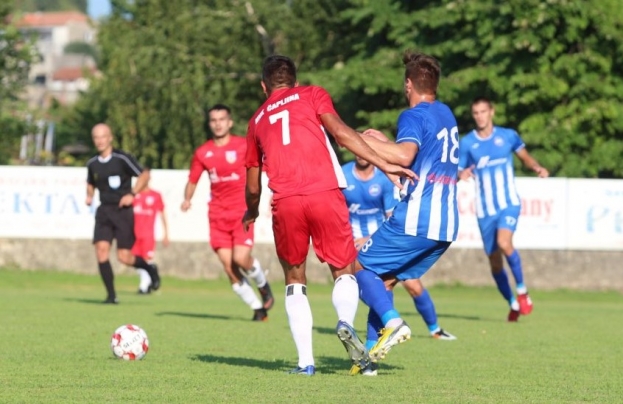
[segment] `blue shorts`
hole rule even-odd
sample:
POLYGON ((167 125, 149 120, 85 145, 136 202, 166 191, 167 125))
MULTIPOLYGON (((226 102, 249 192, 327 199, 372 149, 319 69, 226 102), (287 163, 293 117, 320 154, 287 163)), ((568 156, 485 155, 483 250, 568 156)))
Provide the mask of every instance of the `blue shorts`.
POLYGON ((507 229, 513 232, 515 232, 521 209, 521 206, 510 206, 494 215, 480 219, 478 219, 478 223, 482 238, 485 251, 488 256, 498 249, 497 240, 497 233, 498 229, 507 229))
POLYGON ((440 257, 449 247, 451 242, 432 240, 424 237, 407 235, 392 228, 386 221, 362 247, 358 254, 358 260, 364 268, 380 275, 392 275, 401 281, 420 278, 435 264, 440 257))

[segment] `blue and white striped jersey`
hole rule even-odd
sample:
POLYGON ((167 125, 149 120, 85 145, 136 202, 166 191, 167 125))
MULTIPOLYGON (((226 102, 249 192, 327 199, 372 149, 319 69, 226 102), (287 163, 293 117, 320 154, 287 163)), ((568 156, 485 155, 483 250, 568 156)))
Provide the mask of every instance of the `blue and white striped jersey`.
POLYGON ((399 117, 396 142, 412 142, 418 145, 419 150, 410 167, 420 178, 413 184, 409 184, 405 196, 396 207, 387 225, 403 230, 406 235, 418 236, 439 241, 454 241, 458 233, 458 213, 456 185, 458 180, 459 144, 456 119, 448 106, 441 102, 436 101, 432 103, 421 103, 403 112, 399 117))
POLYGON ((515 186, 515 180, 513 164, 513 154, 526 146, 515 130, 496 126, 490 136, 486 138, 479 137, 475 130, 469 133, 460 140, 460 154, 459 171, 474 166, 473 172, 475 176, 476 194, 476 213, 478 218, 482 218, 495 215, 500 211, 510 206, 520 206, 521 202, 515 186))
POLYGON ((364 180, 358 177, 355 171, 355 163, 351 162, 341 166, 346 178, 347 186, 343 191, 349 211, 350 222, 353 232, 354 239, 370 236, 378 229, 386 218, 386 215, 391 212, 398 201, 398 190, 381 170, 375 168, 373 177, 367 180, 364 180))

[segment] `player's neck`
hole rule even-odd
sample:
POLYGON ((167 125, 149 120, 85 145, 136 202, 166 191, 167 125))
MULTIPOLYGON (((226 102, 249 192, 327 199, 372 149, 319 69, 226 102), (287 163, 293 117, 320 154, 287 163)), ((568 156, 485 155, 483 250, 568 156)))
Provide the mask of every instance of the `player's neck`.
POLYGON ((213 140, 216 146, 224 146, 228 144, 230 140, 231 136, 231 134, 229 133, 221 137, 214 137, 213 140))
POLYGON ((362 180, 366 180, 371 179, 374 175, 374 166, 371 165, 363 169, 356 166, 354 171, 357 177, 362 180))
POLYGON ((99 153, 99 156, 103 158, 107 158, 108 157, 112 154, 113 148, 114 147, 110 146, 99 153))
POLYGON ((436 99, 436 95, 434 94, 420 94, 416 92, 412 92, 409 96, 409 105, 411 109, 421 103, 433 103, 436 99))
POLYGON ((485 139, 490 137, 492 135, 494 127, 493 129, 493 123, 491 123, 482 128, 478 128, 476 131, 478 137, 485 139))

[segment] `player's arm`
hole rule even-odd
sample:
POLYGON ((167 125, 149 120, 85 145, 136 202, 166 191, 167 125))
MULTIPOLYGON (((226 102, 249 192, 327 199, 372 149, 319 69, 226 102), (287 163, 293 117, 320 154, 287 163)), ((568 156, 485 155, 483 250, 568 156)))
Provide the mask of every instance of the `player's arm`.
POLYGON ((95 188, 93 184, 87 183, 86 192, 86 200, 85 202, 87 206, 89 206, 93 203, 92 202, 94 196, 95 188))
POLYGON ((393 183, 400 184, 398 177, 405 177, 411 180, 417 179, 417 175, 410 170, 385 160, 370 147, 357 132, 345 124, 340 117, 332 113, 324 113, 320 115, 323 126, 331 133, 339 145, 346 148, 358 156, 366 160, 376 166, 389 175, 393 175, 392 180, 393 183))
POLYGON ((473 172, 475 166, 474 162, 471 158, 469 152, 470 147, 466 143, 464 138, 460 140, 459 149, 458 177, 459 180, 467 180, 475 176, 473 172))
POLYGON ((163 239, 162 241, 164 246, 167 247, 169 244, 169 236, 168 223, 164 207, 160 212, 160 216, 163 229, 163 239))
POLYGON ((133 195, 135 195, 139 193, 145 189, 150 179, 150 171, 148 170, 144 170, 138 176, 134 186, 131 191, 133 195))
POLYGON ((262 152, 256 140, 254 126, 250 123, 246 135, 247 147, 245 158, 245 164, 247 168, 245 191, 245 200, 247 209, 242 220, 245 231, 248 231, 250 225, 254 223, 259 214, 259 208, 262 189, 261 181, 262 165, 262 152))
POLYGON ((193 197, 197 187, 198 182, 204 170, 204 167, 198 157, 196 151, 192 158, 188 180, 185 187, 184 192, 184 199, 181 206, 181 210, 184 212, 188 211, 191 207, 191 201, 193 197))
POLYGON ((384 159, 390 163, 405 166, 410 166, 415 158, 419 150, 418 144, 411 142, 405 142, 397 143, 380 140, 379 135, 385 136, 380 132, 373 129, 369 129, 365 131, 364 130, 362 139, 380 155, 384 159))
POLYGON ((548 178, 549 174, 548 170, 540 165, 535 158, 531 156, 528 152, 525 147, 524 147, 517 151, 516 152, 517 156, 518 156, 524 165, 526 167, 534 171, 539 177, 544 178, 548 178))

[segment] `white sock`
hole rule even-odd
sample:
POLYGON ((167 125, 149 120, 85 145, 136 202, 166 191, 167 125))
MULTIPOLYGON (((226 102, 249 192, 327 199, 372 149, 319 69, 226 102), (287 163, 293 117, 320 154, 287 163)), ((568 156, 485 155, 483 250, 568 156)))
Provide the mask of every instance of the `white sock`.
POLYGON ((299 358, 298 366, 303 368, 315 364, 313 356, 312 337, 313 319, 310 305, 306 293, 306 286, 302 284, 291 284, 286 286, 285 306, 291 331, 297 350, 299 358))
POLYGON ((248 305, 254 310, 259 309, 263 307, 261 302, 247 281, 244 278, 240 283, 236 283, 232 285, 233 291, 248 305))
POLYGON ((359 291, 358 284, 355 277, 349 274, 350 275, 342 275, 335 280, 332 296, 332 302, 337 313, 338 319, 346 322, 352 326, 354 322, 357 310, 359 299, 359 291))
POLYGON ((253 267, 247 273, 250 278, 255 282, 258 288, 261 288, 265 286, 267 282, 264 272, 258 260, 254 258, 253 267))
POLYGON ((139 277, 139 289, 143 292, 147 292, 149 287, 151 284, 151 278, 146 270, 142 269, 137 269, 137 270, 139 277))

